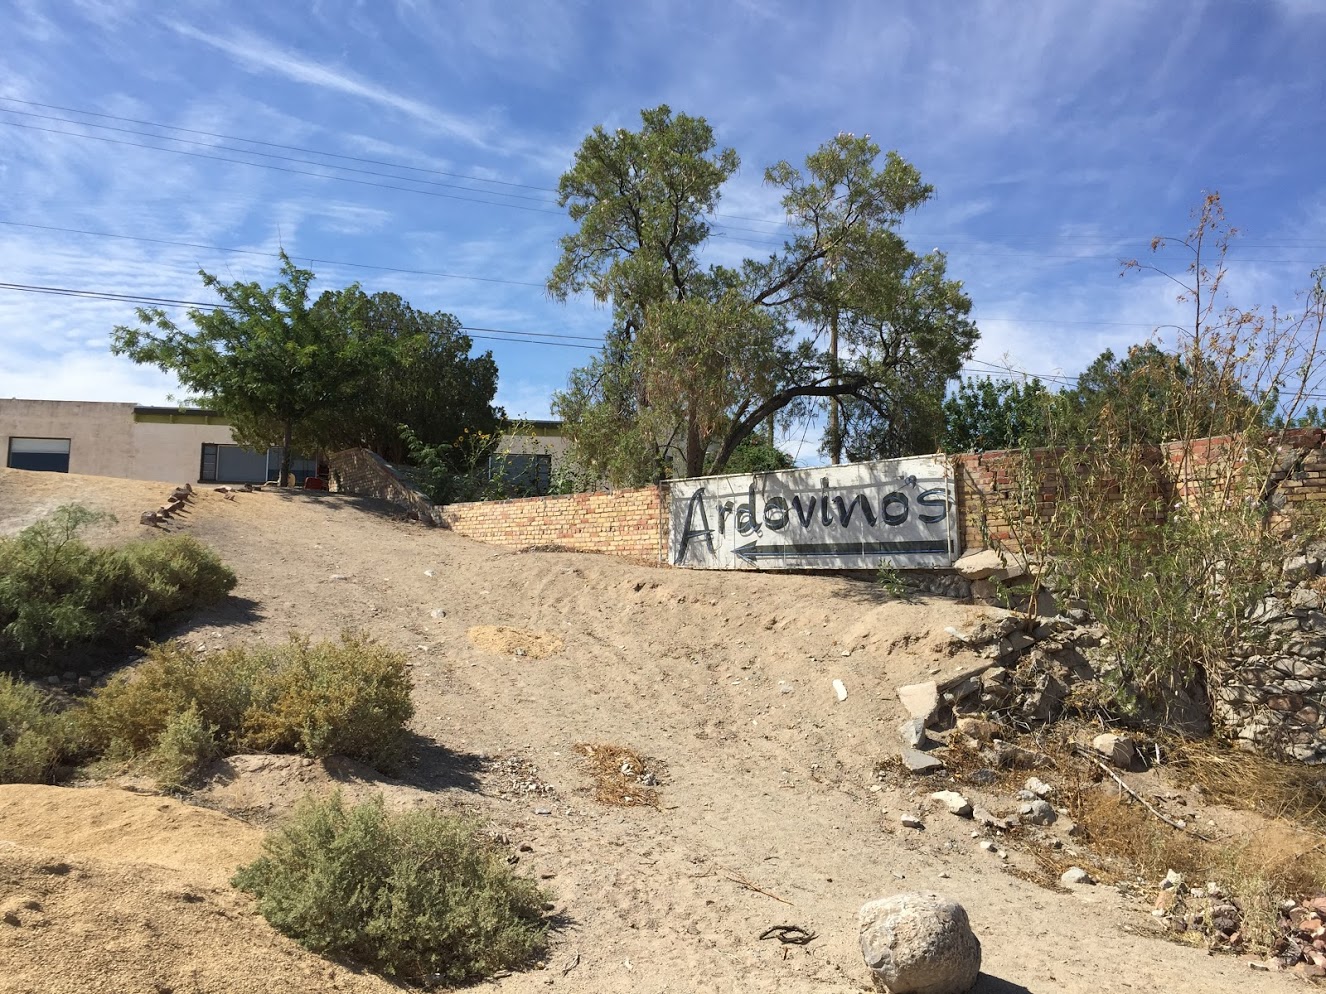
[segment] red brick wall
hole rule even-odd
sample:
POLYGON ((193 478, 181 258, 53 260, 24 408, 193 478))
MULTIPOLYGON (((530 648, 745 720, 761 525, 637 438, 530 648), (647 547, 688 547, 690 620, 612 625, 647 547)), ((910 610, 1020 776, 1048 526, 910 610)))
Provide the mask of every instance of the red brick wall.
POLYGON ((460 535, 508 548, 551 546, 657 561, 667 556, 667 511, 666 488, 660 486, 629 490, 446 505, 440 511, 444 524, 460 535))

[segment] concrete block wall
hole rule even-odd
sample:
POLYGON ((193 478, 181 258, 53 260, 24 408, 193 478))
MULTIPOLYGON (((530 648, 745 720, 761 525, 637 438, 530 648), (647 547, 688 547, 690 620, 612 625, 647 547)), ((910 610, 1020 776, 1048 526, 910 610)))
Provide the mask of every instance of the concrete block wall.
POLYGON ((639 489, 446 505, 440 510, 443 523, 460 535, 507 548, 550 546, 655 561, 663 559, 667 548, 667 510, 666 487, 656 486, 639 489))

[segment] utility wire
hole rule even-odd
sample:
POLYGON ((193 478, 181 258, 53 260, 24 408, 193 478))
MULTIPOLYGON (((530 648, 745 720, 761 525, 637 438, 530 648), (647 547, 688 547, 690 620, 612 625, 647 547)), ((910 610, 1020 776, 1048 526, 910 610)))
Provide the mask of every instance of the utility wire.
MULTIPOLYGON (((96 124, 32 112, 0 108, 0 113, 24 116, 48 121, 104 130, 209 149, 231 152, 326 168, 456 190, 521 199, 543 204, 555 204, 555 200, 545 197, 535 197, 523 194, 488 190, 430 179, 407 177, 380 171, 326 163, 311 159, 300 158, 256 150, 205 142, 102 124, 96 124)), ((59 132, 79 137, 96 138, 101 136, 71 132, 59 132)), ((163 147, 160 151, 181 151, 163 147)), ((329 178, 343 179, 333 174, 329 178)), ((250 165, 263 165, 257 162, 250 165)))
MULTIPOLYGON (((272 253, 262 251, 182 241, 0 219, 0 225, 45 231, 239 254, 268 259, 273 258, 272 253)), ((546 289, 543 283, 395 267, 298 255, 290 258, 313 264, 352 268, 402 274, 481 282, 546 289)), ((1073 319, 977 316, 977 323, 992 322, 1022 324, 1047 324, 1155 328, 1155 324, 1143 322, 1126 322, 1073 319)))
POLYGON ((11 121, 0 121, 1 125, 51 134, 97 141, 101 142, 242 165, 323 179, 327 179, 366 186, 492 206, 505 207, 532 212, 562 215, 562 211, 518 204, 472 198, 430 190, 420 189, 325 173, 321 173, 268 163, 262 163, 183 149, 173 149, 104 136, 64 131, 11 121))
POLYGON ((133 124, 230 141, 234 141, 367 164, 378 165, 492 184, 539 191, 556 193, 556 189, 528 184, 513 182, 384 160, 349 155, 249 138, 228 135, 91 111, 10 97, 0 97, 1 101, 133 124))
MULTIPOLYGON (((247 255, 270 259, 273 253, 256 250, 219 246, 190 242, 63 227, 0 219, 0 225, 89 236, 247 255)), ((301 256, 291 256, 292 259, 322 265, 337 266, 403 274, 531 287, 542 289, 546 288, 543 283, 403 268, 301 256)))
MULTIPOLYGON (((21 292, 152 307, 193 308, 207 310, 232 309, 229 305, 150 295, 4 282, 0 282, 0 291, 21 292)), ((519 344, 544 344, 598 351, 602 339, 554 332, 531 332, 483 327, 479 328, 462 325, 459 330, 476 333, 468 337, 485 340, 513 342, 519 344), (584 342, 600 344, 580 344, 584 342)))
MULTIPOLYGON (((229 135, 172 125, 12 97, 0 97, 0 101, 51 110, 171 131, 325 157, 490 184, 557 194, 556 188, 501 180, 390 161, 356 156, 238 136, 229 135)), ((58 122, 116 131, 146 137, 253 155, 259 155, 299 163, 357 172, 415 183, 434 185, 484 194, 519 198, 544 203, 556 203, 552 200, 447 184, 387 174, 261 152, 249 149, 240 149, 121 128, 24 111, 0 108, 5 112, 58 122)), ((17 122, 0 122, 50 133, 130 145, 160 151, 194 155, 263 168, 273 168, 304 175, 355 182, 352 178, 332 174, 310 173, 252 162, 191 153, 186 150, 165 148, 110 139, 103 136, 75 133, 22 125, 17 122)), ((1009 248, 998 254, 1022 254, 1046 258, 1075 259, 1116 259, 1118 254, 1052 254, 1033 249, 1009 248)), ((1326 243, 1302 239, 1281 239, 1274 243, 1244 243, 1247 247, 1266 248, 1315 248, 1326 243)), ((711 216, 768 225, 778 228, 791 227, 787 222, 751 216, 712 212, 711 216)), ((954 239, 916 233, 908 236, 921 241, 941 240, 948 245, 971 245, 983 248, 987 243, 970 239, 954 239)), ((718 233, 722 238, 751 244, 776 246, 782 243, 778 238, 748 239, 718 233)), ((1313 264, 1321 260, 1242 259, 1237 262, 1313 264)), ((771 235, 775 233, 733 225, 719 224, 728 230, 771 235)), ((520 205, 489 201, 470 201, 497 206, 507 206, 519 209, 538 210, 520 205)), ((423 193, 428 191, 358 181, 366 185, 423 193)), ((469 198, 452 197, 461 201, 469 198)), ((562 214, 554 210, 547 213, 562 214)))

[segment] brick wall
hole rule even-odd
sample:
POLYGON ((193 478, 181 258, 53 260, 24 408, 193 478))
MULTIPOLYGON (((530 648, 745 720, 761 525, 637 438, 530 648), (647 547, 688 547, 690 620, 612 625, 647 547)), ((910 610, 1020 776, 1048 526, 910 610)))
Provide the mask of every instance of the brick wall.
POLYGON ((439 509, 443 523, 460 535, 508 548, 551 546, 659 561, 667 554, 667 509, 666 488, 660 486, 629 490, 446 505, 439 509))
POLYGON ((326 457, 332 478, 331 489, 340 492, 386 500, 401 506, 423 522, 433 525, 442 523, 439 511, 422 493, 377 454, 361 448, 354 448, 332 454, 326 457))
MULTIPOLYGON (((1020 449, 957 455, 953 457, 957 510, 964 549, 972 550, 994 543, 1016 550, 1020 539, 1032 534, 1037 521, 1048 522, 1062 493, 1060 474, 1065 471, 1064 449, 1036 449, 1025 455, 1020 449), (1034 473, 1024 471, 1027 457, 1035 463, 1034 473)), ((1240 440, 1227 437, 1168 443, 1145 450, 1154 474, 1154 495, 1165 508, 1177 501, 1194 501, 1239 481, 1237 470, 1245 466, 1246 453, 1240 440)), ((1269 481, 1287 503, 1326 500, 1326 430, 1313 428, 1286 430, 1277 441, 1277 461, 1269 481)), ((1229 493, 1227 499, 1240 499, 1261 494, 1229 493)))

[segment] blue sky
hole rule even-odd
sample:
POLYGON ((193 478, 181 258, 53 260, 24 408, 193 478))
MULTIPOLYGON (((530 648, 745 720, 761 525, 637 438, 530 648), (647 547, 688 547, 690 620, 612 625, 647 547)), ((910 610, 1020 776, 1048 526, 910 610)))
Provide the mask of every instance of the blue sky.
MULTIPOLYGON (((763 167, 782 158, 796 162, 840 130, 868 134, 916 164, 937 195, 906 227, 918 249, 942 248, 973 298, 982 337, 975 362, 1071 376, 1105 348, 1123 349, 1178 317, 1172 285, 1159 276, 1120 278, 1118 259, 1143 254, 1153 234, 1182 234, 1204 190, 1217 189, 1242 236, 1232 258, 1230 288, 1240 303, 1287 304, 1326 252, 1326 0, 1021 0, 1017 2, 566 2, 523 0, 496 2, 136 2, 132 0, 0 0, 0 282, 204 300, 197 268, 239 279, 273 280, 279 244, 316 271, 321 285, 396 291, 419 307, 453 312, 469 327, 595 337, 609 316, 587 300, 556 304, 542 289, 567 223, 551 193, 580 140, 593 125, 636 127, 640 108, 661 103, 709 119, 721 143, 740 152, 743 167, 725 192, 709 254, 717 262, 769 251, 782 232, 776 196, 762 184, 763 167), (414 170, 302 153, 170 129, 189 129, 418 168, 414 170), (211 147, 209 143, 316 161, 318 166, 211 147), (334 170, 336 164, 399 178, 334 170)), ((110 327, 133 317, 131 305, 0 289, 0 396, 162 403, 179 389, 168 377, 107 354, 110 327)), ((550 395, 589 351, 527 342, 475 340, 493 351, 502 374, 498 400, 514 415, 547 417, 550 395)), ((803 461, 814 458, 816 428, 795 428, 782 442, 803 461)))

